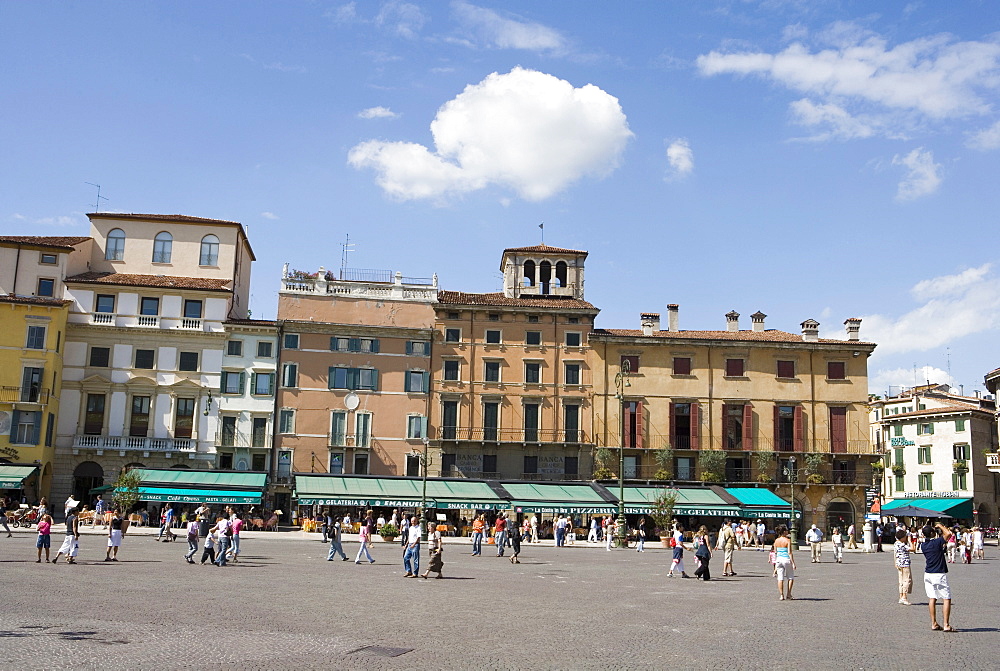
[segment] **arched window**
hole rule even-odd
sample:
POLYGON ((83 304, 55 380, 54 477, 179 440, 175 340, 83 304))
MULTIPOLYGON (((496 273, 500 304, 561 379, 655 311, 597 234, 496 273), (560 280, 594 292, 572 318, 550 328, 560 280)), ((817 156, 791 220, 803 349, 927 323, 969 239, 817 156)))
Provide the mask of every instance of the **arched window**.
POLYGON ((170 467, 172 469, 188 469, 192 468, 188 465, 178 463, 180 464, 175 464, 170 467))
MULTIPOLYGON (((74 469, 73 476, 73 492, 74 498, 80 501, 89 503, 95 499, 96 494, 91 494, 92 489, 103 486, 104 482, 104 471, 101 465, 92 461, 86 461, 81 463, 74 469)), ((111 498, 105 492, 105 500, 111 498)))
POLYGON ((127 464, 123 467, 123 471, 129 471, 133 469, 144 469, 145 465, 141 463, 137 462, 134 462, 127 464))
POLYGON ((112 229, 108 234, 106 244, 106 260, 112 260, 121 261, 124 257, 124 251, 126 235, 121 229, 112 229))
POLYGON ((534 261, 526 260, 523 267, 524 279, 524 286, 534 286, 536 281, 535 274, 536 266, 534 261))
POLYGON ((556 286, 561 287, 567 287, 567 265, 565 261, 558 261, 556 264, 556 286))
POLYGON ((552 273, 551 263, 548 261, 542 261, 539 265, 539 276, 538 280, 541 287, 541 294, 550 294, 550 284, 552 273))
POLYGON ((201 242, 200 260, 199 265, 204 266, 218 266, 219 240, 217 236, 209 234, 205 236, 201 242))
POLYGON ((172 236, 167 232, 161 232, 155 235, 152 261, 155 263, 171 263, 172 241, 172 236))

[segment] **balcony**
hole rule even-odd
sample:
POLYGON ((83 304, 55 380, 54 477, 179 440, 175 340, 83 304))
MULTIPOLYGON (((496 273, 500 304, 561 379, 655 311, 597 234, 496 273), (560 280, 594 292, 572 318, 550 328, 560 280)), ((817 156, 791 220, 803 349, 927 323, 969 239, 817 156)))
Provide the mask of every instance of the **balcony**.
POLYGON ((73 449, 86 449, 170 453, 174 452, 189 453, 195 452, 197 441, 189 438, 162 438, 127 436, 115 436, 84 434, 78 434, 74 436, 73 449))
POLYGON ((117 315, 113 313, 103 312, 95 312, 91 314, 91 324, 114 326, 117 322, 117 315))
MULTIPOLYGON (((749 444, 745 445, 743 440, 715 436, 711 437, 701 436, 697 445, 692 445, 690 435, 674 436, 666 434, 646 433, 642 442, 643 448, 652 450, 663 449, 688 450, 707 449, 735 452, 757 452, 762 451, 862 455, 878 455, 876 446, 868 440, 855 440, 834 442, 827 439, 804 441, 800 450, 795 450, 793 442, 758 436, 749 444)), ((609 435, 605 438, 602 434, 595 437, 596 442, 599 446, 617 449, 621 444, 621 436, 617 434, 609 435)), ((633 449, 627 444, 625 449, 633 449)))
POLYGON ((272 444, 271 440, 272 436, 268 433, 264 433, 255 435, 236 432, 220 431, 216 434, 215 441, 215 447, 254 448, 270 448, 272 444))
POLYGON ((49 401, 50 391, 46 388, 35 385, 30 385, 26 386, 6 386, 0 387, 0 402, 5 403, 30 403, 42 405, 46 405, 49 401))
POLYGON ((154 328, 159 328, 159 316, 154 316, 140 315, 137 319, 137 326, 141 327, 154 328))
POLYGON ((202 330, 202 319, 187 318, 183 318, 181 321, 180 328, 188 330, 202 330))
POLYGON ((503 476, 498 472, 474 471, 462 469, 456 466, 452 466, 448 469, 442 469, 441 477, 454 477, 463 478, 486 479, 499 479, 503 476))
POLYGON ((363 434, 359 436, 355 434, 346 434, 328 433, 328 447, 335 448, 349 448, 369 449, 373 440, 370 434, 363 434))
POLYGON ((987 468, 992 472, 1000 472, 1000 453, 993 452, 995 453, 986 453, 986 460, 987 468))
POLYGON ((437 430, 441 440, 450 441, 467 441, 491 443, 518 443, 523 444, 538 443, 589 444, 588 438, 583 430, 530 429, 484 428, 442 427, 437 430))
POLYGON ((366 298, 433 302, 437 300, 438 288, 437 277, 427 278, 407 277, 398 271, 371 269, 341 269, 337 274, 322 267, 315 273, 291 270, 286 265, 282 277, 281 292, 301 294, 337 296, 349 296, 366 298))

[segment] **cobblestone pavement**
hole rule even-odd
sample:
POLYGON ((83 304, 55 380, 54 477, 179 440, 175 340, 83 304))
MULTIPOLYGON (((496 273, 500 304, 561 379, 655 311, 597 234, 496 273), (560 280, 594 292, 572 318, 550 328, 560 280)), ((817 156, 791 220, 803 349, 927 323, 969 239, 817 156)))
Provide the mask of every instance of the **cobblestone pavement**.
MULTIPOLYGON (((922 557, 916 556, 914 607, 898 606, 892 554, 849 554, 840 566, 826 552, 822 565, 810 564, 806 553, 800 553, 794 601, 779 602, 765 552, 736 552, 736 576, 705 582, 665 577, 670 551, 650 546, 646 552, 562 549, 524 545, 519 566, 496 557, 494 547, 485 545, 483 557, 470 557, 470 546, 460 542, 445 547, 445 580, 402 579, 401 550, 397 544, 375 544, 373 565, 324 560, 328 546, 295 533, 246 533, 241 562, 225 568, 187 565, 182 558, 186 542, 156 543, 148 535, 127 535, 118 563, 104 562, 104 536, 84 534, 79 566, 35 564, 34 532, 20 531, 11 539, 0 537, 4 599, 0 615, 0 664, 9 669, 205 669, 233 666, 249 669, 365 668, 370 669, 564 669, 771 668, 906 669, 948 666, 957 658, 965 668, 995 668, 1000 562, 992 546, 985 562, 951 566, 956 634, 931 633, 922 583, 922 557)), ((713 574, 721 573, 721 558, 712 561, 713 574)), ((63 537, 53 534, 53 556, 63 537)), ((345 544, 353 560, 357 543, 345 544)))

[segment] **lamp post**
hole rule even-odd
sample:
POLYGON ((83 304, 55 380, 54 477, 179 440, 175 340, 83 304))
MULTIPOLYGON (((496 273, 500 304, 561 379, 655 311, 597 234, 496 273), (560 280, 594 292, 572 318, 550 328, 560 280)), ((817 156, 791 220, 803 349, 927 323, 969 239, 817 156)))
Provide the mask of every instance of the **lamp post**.
POLYGON ((428 537, 423 535, 426 533, 425 517, 426 511, 427 472, 428 468, 428 457, 429 439, 426 434, 422 439, 424 450, 422 460, 422 467, 423 474, 421 507, 419 514, 420 527, 422 540, 428 537))
POLYGON ((615 530, 616 537, 619 539, 620 547, 626 547, 625 538, 626 534, 624 488, 624 455, 625 431, 624 414, 625 406, 624 389, 631 386, 629 381, 630 369, 630 363, 628 359, 622 359, 620 371, 615 375, 616 397, 620 402, 621 418, 620 444, 619 485, 619 504, 618 517, 615 530))
POLYGON ((782 470, 788 478, 790 485, 791 495, 790 508, 791 506, 790 529, 790 539, 793 545, 797 542, 797 527, 795 515, 794 486, 797 478, 796 465, 796 459, 793 454, 788 461, 788 465, 782 470))

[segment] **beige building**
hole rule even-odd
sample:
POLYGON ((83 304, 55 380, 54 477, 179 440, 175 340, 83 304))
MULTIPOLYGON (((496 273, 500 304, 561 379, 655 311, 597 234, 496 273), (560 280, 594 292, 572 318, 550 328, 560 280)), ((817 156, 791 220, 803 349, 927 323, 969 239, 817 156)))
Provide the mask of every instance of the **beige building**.
POLYGON ((592 454, 591 399, 594 385, 589 338, 598 309, 584 300, 584 265, 588 252, 541 245, 504 249, 500 267, 504 275, 504 291, 495 293, 440 292, 435 308, 431 421, 432 475, 549 480, 579 479, 590 475, 592 454))
POLYGON ((641 314, 641 329, 596 329, 590 336, 595 374, 594 403, 595 442, 610 474, 617 478, 620 456, 624 453, 624 476, 631 480, 701 481, 731 484, 754 483, 768 486, 787 499, 793 472, 797 483, 795 497, 805 523, 836 524, 839 520, 862 519, 864 500, 863 488, 871 483, 872 450, 867 429, 867 359, 876 346, 859 340, 860 319, 848 319, 845 340, 818 338, 819 323, 806 319, 799 334, 765 328, 765 314, 753 314, 751 329, 740 329, 738 312, 727 313, 725 330, 682 330, 679 326, 679 306, 670 304, 666 329, 661 329, 659 314, 641 314))

